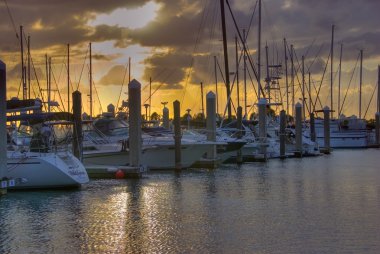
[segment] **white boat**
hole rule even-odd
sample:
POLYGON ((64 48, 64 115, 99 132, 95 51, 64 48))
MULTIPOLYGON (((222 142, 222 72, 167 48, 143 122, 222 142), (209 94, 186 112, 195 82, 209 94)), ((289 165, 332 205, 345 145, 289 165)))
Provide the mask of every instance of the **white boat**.
MULTIPOLYGON (((243 147, 248 141, 229 136, 231 135, 223 130, 224 129, 219 128, 216 131, 216 143, 217 157, 222 163, 226 163, 234 159, 237 155, 237 151, 243 147)), ((183 130, 183 137, 187 139, 195 140, 200 141, 207 141, 207 129, 199 129, 197 130, 193 129, 188 130, 183 130)))
MULTIPOLYGON (((100 165, 123 166, 129 166, 129 149, 122 150, 122 146, 113 146, 97 145, 95 149, 84 151, 83 155, 84 165, 100 165)), ((158 145, 144 146, 142 150, 141 159, 142 164, 149 169, 175 169, 174 144, 156 144, 158 145)), ((181 144, 181 164, 182 168, 188 168, 201 158, 210 148, 213 145, 204 143, 190 143, 188 144, 181 144)))
MULTIPOLYGON (((103 133, 96 129, 91 125, 87 125, 84 129, 83 161, 85 165, 89 165, 129 166, 129 151, 127 143, 128 137, 128 126, 123 124, 120 125, 107 119, 102 124, 106 125, 117 126, 117 129, 111 129, 103 133), (106 136, 106 133, 116 133, 118 134, 106 136)), ((142 146, 141 163, 149 169, 175 169, 175 158, 174 141, 173 136, 164 133, 154 132, 156 133, 144 134, 142 137, 143 141, 142 146)), ((206 152, 210 150, 215 143, 206 141, 190 140, 182 137, 181 142, 181 167, 188 168, 201 158, 206 152)), ((118 121, 118 119, 116 119, 112 121, 118 121)))
MULTIPOLYGON (((51 114, 38 113, 40 114, 13 116, 9 117, 8 121, 21 121, 25 122, 26 118, 35 122, 39 122, 32 125, 27 125, 22 135, 17 134, 18 130, 11 127, 8 134, 7 159, 6 177, 15 180, 15 186, 8 189, 28 189, 61 188, 78 187, 90 181, 83 165, 68 149, 68 145, 60 146, 56 145, 63 140, 59 140, 55 128, 59 124, 51 122, 41 125, 51 114), (49 130, 49 134, 45 140, 41 132, 45 127, 49 130)), ((65 122, 65 125, 70 125, 72 122, 65 122)))
MULTIPOLYGON (((362 120, 351 117, 353 118, 334 119, 330 120, 330 148, 364 148, 368 147, 368 140, 369 138, 368 133, 365 127, 365 122, 362 120)), ((315 119, 316 140, 320 147, 324 147, 324 124, 323 119, 315 119)), ((310 137, 310 130, 304 131, 305 136, 310 137)))
POLYGON ((78 187, 88 182, 89 180, 87 173, 82 163, 69 152, 68 151, 64 152, 49 153, 30 152, 12 151, 7 151, 7 167, 6 174, 8 178, 15 180, 17 186, 8 188, 11 189, 61 188, 78 187))

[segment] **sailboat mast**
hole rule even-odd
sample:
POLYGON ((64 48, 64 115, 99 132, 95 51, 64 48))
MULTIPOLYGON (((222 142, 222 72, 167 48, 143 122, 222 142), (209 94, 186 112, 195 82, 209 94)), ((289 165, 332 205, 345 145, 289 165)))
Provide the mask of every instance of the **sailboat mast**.
POLYGON ((378 89, 377 87, 378 91, 377 102, 378 107, 377 112, 380 112, 380 64, 378 67, 378 89))
POLYGON ((243 29, 243 38, 244 36, 243 45, 244 51, 243 55, 244 59, 244 104, 245 114, 244 114, 246 119, 248 118, 247 113, 247 92, 246 75, 246 70, 247 66, 246 59, 246 36, 245 32, 246 33, 245 29, 243 29))
POLYGON ((261 0, 259 0, 258 6, 259 10, 259 14, 258 31, 258 98, 260 101, 261 95, 260 97, 261 85, 261 0))
POLYGON ((338 119, 340 115, 340 103, 341 87, 341 78, 342 64, 343 48, 343 43, 341 44, 340 53, 340 58, 339 69, 338 90, 338 117, 337 115, 338 119))
POLYGON ((240 98, 239 81, 239 65, 238 44, 238 40, 236 35, 235 37, 235 51, 236 69, 236 77, 237 93, 237 104, 239 108, 240 106, 240 98))
POLYGON ((294 51, 294 47, 295 46, 291 45, 291 50, 290 54, 291 62, 291 79, 292 97, 292 114, 294 118, 295 116, 295 94, 294 77, 294 56, 293 58, 294 51))
POLYGON ((89 78, 90 84, 90 119, 92 119, 93 113, 93 107, 92 86, 93 85, 92 82, 92 44, 90 41, 89 46, 89 52, 90 72, 89 78))
POLYGON ((51 110, 50 108, 51 100, 51 77, 52 73, 51 75, 52 70, 51 65, 51 57, 49 57, 48 66, 48 71, 49 69, 48 74, 48 112, 52 111, 51 110))
POLYGON ((67 44, 67 94, 68 92, 67 96, 68 100, 67 108, 67 112, 68 112, 72 111, 70 109, 70 44, 67 44))
POLYGON ((230 81, 229 74, 228 55, 227 47, 226 28, 225 15, 224 4, 224 0, 220 0, 221 12, 222 25, 223 41, 224 58, 225 68, 225 76, 227 95, 227 103, 228 119, 231 119, 231 109, 230 90, 230 81))
POLYGON ((362 76, 363 54, 363 50, 360 50, 360 77, 359 94, 359 119, 361 119, 361 109, 362 101, 361 103, 362 99, 362 76))
POLYGON ((48 109, 48 112, 50 112, 49 109, 49 103, 48 103, 49 101, 48 96, 49 98, 48 92, 49 94, 49 69, 48 56, 49 55, 45 54, 45 58, 46 72, 46 95, 47 101, 46 101, 48 109))
POLYGON ((22 76, 23 94, 23 98, 25 101, 27 95, 27 91, 25 74, 24 57, 24 52, 23 35, 23 26, 20 26, 20 37, 21 55, 21 60, 22 76))
POLYGON ((149 106, 150 104, 149 109, 149 118, 151 121, 151 115, 152 101, 151 102, 152 96, 152 79, 150 76, 149 83, 149 106))
POLYGON ((304 63, 304 56, 302 56, 302 97, 303 113, 303 118, 305 121, 305 105, 306 107, 305 102, 306 102, 305 97, 305 73, 304 66, 305 68, 304 63))
POLYGON ((271 99, 270 82, 269 65, 268 47, 267 43, 265 47, 266 59, 266 84, 268 95, 267 95, 269 103, 271 103, 271 99))
POLYGON ((312 106, 311 91, 311 74, 309 70, 308 75, 308 79, 309 95, 309 115, 314 112, 312 110, 312 106))
POLYGON ((128 60, 130 62, 128 64, 129 68, 128 69, 129 73, 128 78, 129 82, 128 85, 131 81, 131 58, 130 56, 128 60))
POLYGON ((214 58, 214 67, 215 81, 215 85, 216 101, 216 113, 218 113, 219 106, 218 103, 218 85, 217 70, 217 59, 215 55, 214 58))
POLYGON ((287 54, 287 49, 286 38, 284 38, 284 48, 285 64, 285 74, 286 90, 286 113, 289 114, 289 99, 288 82, 288 65, 287 63, 288 59, 287 54))
POLYGON ((28 53, 27 51, 28 59, 27 57, 28 61, 28 99, 32 98, 31 97, 31 77, 30 73, 31 67, 30 69, 31 58, 30 49, 30 45, 31 39, 30 41, 30 36, 28 36, 27 47, 28 53))
POLYGON ((331 120, 333 117, 333 68, 334 44, 334 30, 335 26, 333 24, 332 26, 332 30, 331 47, 331 66, 330 77, 331 81, 330 83, 331 101, 331 120))
POLYGON ((203 90, 203 82, 200 82, 201 88, 201 106, 202 106, 201 110, 202 116, 203 117, 205 116, 204 111, 204 105, 203 90))

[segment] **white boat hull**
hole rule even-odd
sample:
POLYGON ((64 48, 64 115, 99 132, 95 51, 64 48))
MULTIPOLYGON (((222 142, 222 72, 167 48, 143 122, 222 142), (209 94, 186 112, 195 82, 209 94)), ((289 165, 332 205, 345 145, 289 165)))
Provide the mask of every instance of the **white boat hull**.
MULTIPOLYGON (((141 164, 145 166, 149 169, 175 169, 175 154, 174 145, 156 145, 149 147, 143 149, 141 157, 141 164)), ((98 151, 84 152, 84 161, 85 165, 101 165, 122 166, 129 165, 129 152, 117 150, 111 151, 104 151, 100 150, 98 151)), ((181 145, 181 164, 183 168, 188 168, 202 157, 214 144, 200 143, 198 144, 185 144, 181 145)))
POLYGON ((82 184, 87 183, 89 180, 87 173, 81 162, 70 153, 66 152, 58 154, 52 153, 37 153, 29 152, 25 153, 15 152, 7 152, 7 167, 6 176, 11 179, 14 179, 16 183, 16 187, 11 187, 8 189, 20 189, 43 188, 55 188, 78 187, 82 184))

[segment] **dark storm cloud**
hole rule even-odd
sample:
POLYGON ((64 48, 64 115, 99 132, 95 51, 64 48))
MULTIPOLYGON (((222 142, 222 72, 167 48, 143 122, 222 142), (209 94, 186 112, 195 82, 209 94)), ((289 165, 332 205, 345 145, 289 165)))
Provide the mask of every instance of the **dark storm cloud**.
POLYGON ((181 52, 171 51, 167 53, 157 53, 145 59, 144 63, 146 67, 144 71, 144 79, 148 81, 150 77, 156 82, 165 83, 164 89, 175 88, 179 88, 178 83, 182 81, 185 76, 185 68, 190 66, 191 60, 191 55, 181 52))
MULTIPOLYGON (((116 27, 107 27, 106 32, 103 26, 93 29, 87 26, 87 22, 96 16, 96 14, 105 13, 109 13, 117 8, 135 8, 143 5, 149 0, 109 0, 105 1, 101 0, 88 0, 72 1, 50 0, 28 0, 27 3, 22 0, 8 1, 8 5, 14 18, 17 32, 19 28, 19 24, 24 24, 26 33, 32 33, 34 48, 40 48, 48 46, 70 42, 74 44, 93 39, 100 41, 108 39, 114 40, 119 40, 123 29, 116 27), (41 24, 44 30, 32 30, 33 25, 37 23, 41 24), (105 35, 100 35, 100 33, 105 33, 105 35)), ((2 35, 2 39, 1 50, 12 50, 16 51, 18 47, 17 39, 4 3, 2 2, 0 6, 0 24, 7 24, 0 26, 0 31, 2 35)))

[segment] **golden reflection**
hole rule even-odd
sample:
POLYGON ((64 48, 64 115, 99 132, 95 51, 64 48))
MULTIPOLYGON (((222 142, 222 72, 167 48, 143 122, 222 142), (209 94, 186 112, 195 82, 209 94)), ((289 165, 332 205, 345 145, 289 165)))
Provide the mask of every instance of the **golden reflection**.
POLYGON ((85 221, 83 221, 83 240, 81 248, 83 252, 105 251, 113 253, 119 252, 119 253, 124 251, 124 242, 126 238, 125 231, 125 224, 128 205, 128 199, 130 194, 119 188, 115 188, 113 193, 109 196, 105 196, 104 193, 99 193, 98 197, 94 197, 87 203, 87 207, 84 210, 86 214, 84 214, 85 221))

